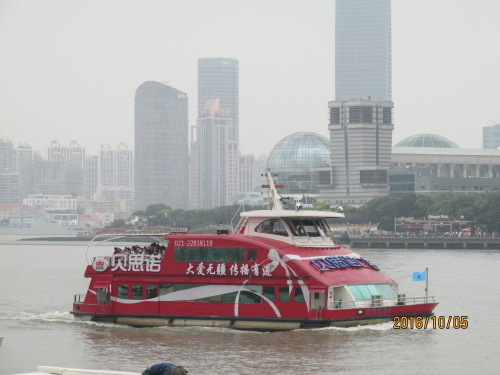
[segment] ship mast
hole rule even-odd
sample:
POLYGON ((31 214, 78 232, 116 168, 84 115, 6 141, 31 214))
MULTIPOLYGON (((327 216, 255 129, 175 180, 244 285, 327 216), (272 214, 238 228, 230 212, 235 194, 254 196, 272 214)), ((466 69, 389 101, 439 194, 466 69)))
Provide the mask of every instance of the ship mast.
POLYGON ((271 192, 273 205, 271 210, 284 210, 283 201, 282 203, 282 198, 278 193, 275 186, 273 178, 271 174, 270 169, 266 169, 266 176, 268 180, 269 185, 268 186, 271 192))

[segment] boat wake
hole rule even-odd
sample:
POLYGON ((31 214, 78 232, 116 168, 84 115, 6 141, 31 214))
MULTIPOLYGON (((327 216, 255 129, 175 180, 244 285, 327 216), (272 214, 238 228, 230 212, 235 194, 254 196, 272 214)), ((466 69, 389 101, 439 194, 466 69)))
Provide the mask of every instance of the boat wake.
POLYGON ((58 311, 42 313, 39 314, 30 312, 22 311, 0 311, 0 321, 11 321, 34 322, 61 323, 97 326, 119 328, 126 327, 128 326, 112 325, 107 323, 103 323, 87 321, 83 321, 75 320, 73 316, 68 312, 60 312, 58 311))
POLYGON ((388 331, 393 329, 393 322, 385 322, 387 323, 382 323, 370 325, 366 325, 350 327, 331 327, 319 328, 313 330, 320 331, 328 331, 328 330, 348 332, 369 331, 388 331))

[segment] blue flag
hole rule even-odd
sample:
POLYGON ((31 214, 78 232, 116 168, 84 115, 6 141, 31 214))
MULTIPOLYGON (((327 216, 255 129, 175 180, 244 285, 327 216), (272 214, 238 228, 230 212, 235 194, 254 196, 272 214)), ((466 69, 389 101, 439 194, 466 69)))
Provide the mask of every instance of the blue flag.
POLYGON ((425 281, 426 279, 426 271, 422 271, 420 272, 414 272, 412 277, 412 281, 425 281))

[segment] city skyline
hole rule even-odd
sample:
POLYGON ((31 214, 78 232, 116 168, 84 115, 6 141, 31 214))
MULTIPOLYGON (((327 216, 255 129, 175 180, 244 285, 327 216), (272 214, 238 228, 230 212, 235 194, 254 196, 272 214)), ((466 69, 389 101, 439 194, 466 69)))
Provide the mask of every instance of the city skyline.
MULTIPOLYGON (((0 135, 10 137, 14 144, 27 143, 35 150, 43 150, 54 137, 66 145, 74 138, 92 154, 96 154, 102 143, 133 143, 133 92, 138 85, 147 80, 166 81, 188 94, 193 102, 197 102, 196 65, 198 59, 204 57, 230 56, 240 61, 240 147, 243 154, 267 154, 282 137, 304 129, 328 136, 326 103, 334 99, 334 25, 335 5, 334 1, 298 2, 240 2, 237 7, 228 7, 226 0, 207 3, 194 1, 139 4, 132 2, 109 2, 100 5, 99 12, 88 2, 44 2, 58 7, 43 6, 36 2, 20 1, 0 3, 0 77, 4 83, 0 89, 0 135)), ((500 78, 495 74, 499 52, 489 47, 499 39, 500 27, 493 19, 500 11, 500 3, 489 1, 392 2, 393 94, 396 110, 393 144, 418 132, 433 133, 449 137, 463 148, 481 147, 482 127, 500 119, 499 109, 494 98, 500 78)), ((195 125, 196 107, 190 106, 189 125, 195 125)))

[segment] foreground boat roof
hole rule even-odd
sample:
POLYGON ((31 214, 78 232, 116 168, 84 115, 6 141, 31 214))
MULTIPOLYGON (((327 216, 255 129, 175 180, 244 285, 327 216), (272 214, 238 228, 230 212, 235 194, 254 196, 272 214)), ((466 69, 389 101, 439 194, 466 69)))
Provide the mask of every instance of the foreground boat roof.
POLYGON ((282 210, 260 210, 256 211, 241 212, 240 217, 246 217, 250 218, 257 217, 270 217, 275 218, 275 217, 298 218, 343 218, 345 217, 343 213, 324 211, 304 211, 282 210))

